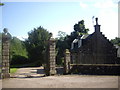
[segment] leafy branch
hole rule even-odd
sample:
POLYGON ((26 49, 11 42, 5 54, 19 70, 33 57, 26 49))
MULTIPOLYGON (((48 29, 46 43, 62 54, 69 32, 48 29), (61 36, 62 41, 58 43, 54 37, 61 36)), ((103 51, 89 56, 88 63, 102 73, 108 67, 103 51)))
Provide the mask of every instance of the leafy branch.
POLYGON ((1 3, 0 1, 0 6, 3 6, 4 4, 5 3, 1 3))

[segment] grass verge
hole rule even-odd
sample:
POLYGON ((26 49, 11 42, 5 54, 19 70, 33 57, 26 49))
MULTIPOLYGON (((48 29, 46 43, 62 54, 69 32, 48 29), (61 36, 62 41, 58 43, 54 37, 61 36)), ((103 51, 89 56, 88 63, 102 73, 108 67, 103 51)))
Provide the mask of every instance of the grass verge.
POLYGON ((17 68, 10 68, 10 73, 12 74, 16 72, 17 70, 17 68))

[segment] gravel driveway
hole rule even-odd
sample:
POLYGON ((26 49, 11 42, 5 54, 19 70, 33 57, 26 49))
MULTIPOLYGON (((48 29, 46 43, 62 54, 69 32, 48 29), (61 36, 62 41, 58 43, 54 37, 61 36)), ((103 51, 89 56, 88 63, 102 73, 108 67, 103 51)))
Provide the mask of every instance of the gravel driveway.
POLYGON ((12 75, 11 78, 2 80, 2 87, 5 88, 118 88, 118 76, 102 76, 86 75, 62 75, 48 76, 44 77, 44 72, 42 67, 36 67, 34 68, 22 68, 18 69, 18 70, 15 75, 12 75))

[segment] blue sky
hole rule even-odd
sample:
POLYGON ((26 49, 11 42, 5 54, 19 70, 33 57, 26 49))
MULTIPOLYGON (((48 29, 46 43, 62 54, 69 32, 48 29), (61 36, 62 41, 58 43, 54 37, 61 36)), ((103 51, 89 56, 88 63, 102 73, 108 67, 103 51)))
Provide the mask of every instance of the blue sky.
POLYGON ((82 0, 75 2, 37 2, 39 1, 33 2, 16 2, 15 0, 11 2, 5 1, 5 0, 1 2, 3 2, 6 4, 2 7, 0 7, 0 11, 3 13, 0 16, 0 17, 2 20, 2 25, 0 25, 0 27, 1 33, 3 28, 8 28, 9 32, 13 35, 11 36, 15 36, 21 39, 26 38, 27 38, 27 33, 37 27, 41 26, 46 29, 50 32, 52 32, 54 37, 57 37, 58 31, 62 31, 67 33, 68 34, 73 31, 73 28, 74 24, 83 19, 85 22, 85 26, 90 29, 90 32, 88 33, 92 33, 94 30, 93 26, 92 19, 93 16, 98 17, 98 22, 101 26, 101 30, 106 37, 108 37, 109 40, 118 36, 118 3, 117 5, 118 0, 90 0, 82 0))

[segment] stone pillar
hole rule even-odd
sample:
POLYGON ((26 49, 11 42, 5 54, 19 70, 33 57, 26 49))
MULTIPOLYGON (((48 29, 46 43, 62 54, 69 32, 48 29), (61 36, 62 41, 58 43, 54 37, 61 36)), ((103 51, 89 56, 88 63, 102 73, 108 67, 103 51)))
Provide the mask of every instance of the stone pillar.
POLYGON ((54 38, 50 38, 49 42, 48 40, 48 45, 47 54, 48 58, 46 59, 48 59, 46 63, 47 63, 46 68, 45 72, 46 70, 46 74, 47 76, 51 75, 55 75, 56 73, 56 63, 55 56, 56 58, 55 52, 55 48, 56 44, 55 43, 55 39, 54 38))
POLYGON ((1 78, 2 69, 2 34, 0 34, 0 80, 2 77, 1 78))
POLYGON ((68 74, 70 70, 70 53, 68 49, 66 49, 64 57, 64 74, 68 74))
POLYGON ((10 73, 9 62, 9 53, 10 43, 10 39, 11 37, 9 33, 8 33, 6 28, 5 27, 4 32, 2 35, 2 78, 9 78, 10 77, 10 73))

